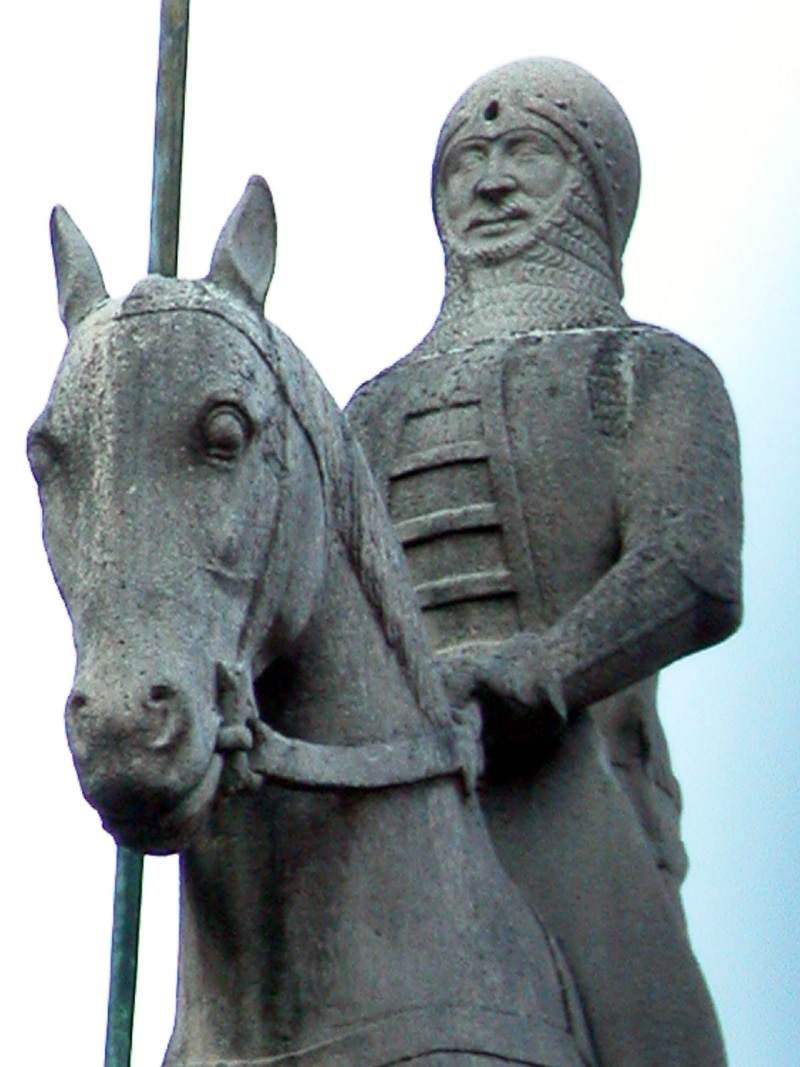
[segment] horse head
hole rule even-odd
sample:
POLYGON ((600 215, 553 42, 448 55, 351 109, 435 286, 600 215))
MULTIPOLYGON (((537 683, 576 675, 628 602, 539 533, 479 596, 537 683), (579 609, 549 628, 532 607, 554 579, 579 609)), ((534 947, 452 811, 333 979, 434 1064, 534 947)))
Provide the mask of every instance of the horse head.
POLYGON ((70 340, 46 407, 29 434, 29 458, 40 488, 45 544, 53 572, 72 621, 77 657, 74 685, 66 707, 67 732, 83 792, 118 841, 145 850, 165 853, 182 847, 201 823, 217 791, 224 764, 218 741, 221 725, 255 714, 251 680, 302 631, 311 613, 324 571, 325 524, 319 465, 311 441, 290 410, 275 366, 281 359, 282 338, 263 318, 262 308, 275 263, 275 216, 270 192, 263 179, 253 178, 220 235, 207 279, 187 282, 150 275, 121 302, 108 298, 94 253, 66 212, 56 207, 51 222, 60 312, 70 340))

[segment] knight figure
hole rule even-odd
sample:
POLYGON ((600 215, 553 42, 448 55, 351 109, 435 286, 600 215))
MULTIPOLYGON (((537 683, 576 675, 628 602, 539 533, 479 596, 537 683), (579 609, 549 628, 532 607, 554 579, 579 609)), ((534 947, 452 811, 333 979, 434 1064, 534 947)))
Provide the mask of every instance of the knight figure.
POLYGON ((347 411, 387 502, 453 704, 480 704, 488 764, 481 795, 494 845, 508 872, 564 948, 583 998, 600 1061, 608 1067, 716 1067, 726 1061, 713 1007, 687 938, 679 894, 687 863, 679 831, 680 795, 656 707, 657 672, 671 661, 726 638, 740 622, 741 508, 736 427, 721 378, 704 353, 665 329, 632 321, 622 307, 621 259, 637 205, 640 163, 633 133, 617 101, 597 80, 568 62, 540 58, 512 63, 481 78, 458 100, 442 128, 433 165, 433 210, 445 254, 446 286, 441 311, 431 331, 412 352, 356 392, 347 411))

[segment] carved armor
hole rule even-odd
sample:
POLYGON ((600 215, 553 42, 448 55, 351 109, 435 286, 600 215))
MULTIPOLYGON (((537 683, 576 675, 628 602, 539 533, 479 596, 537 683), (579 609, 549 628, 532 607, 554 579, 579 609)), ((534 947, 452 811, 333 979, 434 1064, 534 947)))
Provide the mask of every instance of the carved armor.
POLYGON ((493 379, 483 364, 458 355, 443 355, 420 368, 422 387, 400 415, 396 453, 388 469, 385 490, 391 516, 408 561, 415 589, 437 651, 472 640, 503 639, 518 631, 522 622, 519 578, 510 559, 516 539, 506 531, 510 517, 502 507, 511 470, 506 456, 499 454, 487 385, 493 379))
MULTIPOLYGON (((688 357, 714 385, 715 373, 705 358, 672 335, 651 327, 635 327, 538 333, 461 350, 421 355, 403 361, 357 393, 349 408, 350 418, 365 448, 404 550, 434 648, 439 652, 471 641, 500 641, 522 630, 544 632, 566 614, 619 559, 625 534, 618 517, 627 509, 629 523, 640 521, 630 503, 631 441, 659 437, 658 427, 644 428, 635 395, 658 363, 688 357), (564 506, 564 485, 586 487, 564 506)), ((597 715, 609 754, 653 847, 657 864, 678 886, 685 873, 685 855, 679 835, 680 794, 656 712, 654 681, 646 680, 598 704, 597 715)), ((735 585, 738 565, 734 537, 714 590, 696 568, 690 579, 723 596, 735 585)), ((663 543, 660 512, 649 515, 648 543, 663 543)), ((696 474, 712 491, 715 474, 707 466, 696 474)), ((649 468, 647 476, 658 481, 658 470, 649 468)), ((676 514, 682 512, 676 495, 672 496, 676 514)), ((666 469, 661 481, 675 479, 666 469)))

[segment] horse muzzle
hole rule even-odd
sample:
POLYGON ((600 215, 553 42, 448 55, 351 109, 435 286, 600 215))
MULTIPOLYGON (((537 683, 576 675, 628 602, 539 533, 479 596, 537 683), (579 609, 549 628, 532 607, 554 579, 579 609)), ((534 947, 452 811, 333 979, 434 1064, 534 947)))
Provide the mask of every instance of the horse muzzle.
POLYGON ((215 796, 223 762, 214 749, 219 719, 212 703, 164 678, 137 686, 115 685, 80 673, 66 708, 67 733, 83 794, 100 815, 104 825, 119 843, 148 852, 173 852, 183 846, 198 827, 215 796))

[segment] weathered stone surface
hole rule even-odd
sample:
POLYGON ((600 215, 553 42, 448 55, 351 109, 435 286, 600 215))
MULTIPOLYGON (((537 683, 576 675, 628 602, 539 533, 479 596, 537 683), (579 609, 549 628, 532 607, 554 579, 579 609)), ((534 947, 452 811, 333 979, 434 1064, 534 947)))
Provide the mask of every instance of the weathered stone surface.
POLYGON ((254 178, 220 236, 207 280, 192 282, 150 276, 121 301, 108 299, 94 254, 64 211, 53 214, 58 295, 70 342, 45 411, 30 432, 30 457, 40 486, 47 552, 73 623, 78 665, 67 709, 68 735, 82 789, 118 841, 151 852, 181 851, 181 922, 177 1017, 167 1067, 248 1067, 276 1063, 378 1067, 411 1059, 428 1067, 469 1067, 506 1060, 538 1067, 589 1067, 596 1063, 575 986, 559 949, 498 862, 474 788, 481 764, 474 708, 452 713, 433 659, 400 549, 363 457, 343 417, 300 351, 261 315, 274 261, 275 219, 267 185, 254 178))
POLYGON ((687 342, 663 329, 630 321, 622 306, 621 260, 639 194, 639 156, 628 121, 611 93, 580 68, 558 60, 529 60, 502 67, 477 81, 456 104, 442 128, 434 162, 433 207, 446 258, 446 290, 438 320, 417 349, 358 391, 347 408, 398 532, 451 699, 458 706, 477 699, 483 715, 488 768, 480 792, 495 846, 508 872, 562 943, 577 979, 600 1061, 608 1067, 724 1064, 722 1044, 710 999, 686 937, 678 891, 687 866, 679 832, 680 795, 656 709, 656 672, 671 661, 726 637, 739 624, 741 515, 737 433, 725 389, 711 361, 687 342))

